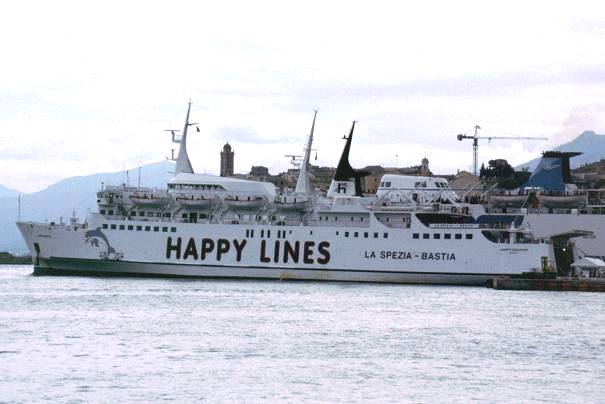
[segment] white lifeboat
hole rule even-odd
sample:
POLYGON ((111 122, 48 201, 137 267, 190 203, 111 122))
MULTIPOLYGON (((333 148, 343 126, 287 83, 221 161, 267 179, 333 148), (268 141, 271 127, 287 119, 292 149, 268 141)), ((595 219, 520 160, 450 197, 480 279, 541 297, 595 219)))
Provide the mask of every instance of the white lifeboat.
POLYGON ((259 195, 246 195, 242 196, 238 195, 228 195, 223 199, 228 207, 233 210, 249 210, 260 209, 266 204, 266 200, 265 196, 259 195))
POLYGON ((156 207, 163 207, 169 205, 170 199, 168 196, 151 194, 134 194, 129 197, 131 201, 135 206, 156 207))

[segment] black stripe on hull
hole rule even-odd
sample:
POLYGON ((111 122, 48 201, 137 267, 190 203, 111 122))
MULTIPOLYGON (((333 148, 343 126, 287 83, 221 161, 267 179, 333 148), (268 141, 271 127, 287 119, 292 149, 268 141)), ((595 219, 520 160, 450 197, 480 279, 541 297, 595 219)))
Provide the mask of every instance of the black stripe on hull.
POLYGON ((236 279, 279 280, 326 281, 379 283, 438 284, 485 286, 488 281, 496 277, 513 275, 503 274, 432 272, 357 270, 340 269, 298 268, 297 269, 253 266, 220 266, 189 264, 157 263, 122 261, 109 261, 63 258, 53 258, 43 261, 34 268, 34 275, 68 275, 130 277, 183 278, 236 279))

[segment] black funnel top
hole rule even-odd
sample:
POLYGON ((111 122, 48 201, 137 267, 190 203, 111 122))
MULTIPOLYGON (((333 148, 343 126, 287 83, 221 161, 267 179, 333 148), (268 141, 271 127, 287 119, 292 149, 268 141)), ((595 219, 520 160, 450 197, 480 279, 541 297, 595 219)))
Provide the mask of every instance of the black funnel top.
POLYGON ((337 168, 334 177, 335 181, 348 181, 355 180, 355 190, 356 196, 362 196, 361 178, 362 178, 370 174, 370 172, 363 170, 357 170, 353 169, 349 162, 349 154, 351 146, 352 138, 356 121, 354 120, 348 137, 346 137, 347 142, 346 143, 337 168))

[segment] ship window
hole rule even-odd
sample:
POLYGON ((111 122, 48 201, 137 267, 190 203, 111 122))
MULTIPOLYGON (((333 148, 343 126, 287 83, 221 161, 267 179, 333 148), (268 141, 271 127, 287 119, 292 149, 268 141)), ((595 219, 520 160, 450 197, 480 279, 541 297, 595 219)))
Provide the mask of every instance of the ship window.
POLYGON ((336 235, 338 236, 339 235, 339 231, 336 231, 336 235))
POLYGON ((151 229, 151 227, 149 226, 145 226, 145 231, 150 231, 151 229))
POLYGON ((361 217, 360 220, 361 221, 363 222, 363 217, 361 217))
POLYGON ((313 231, 310 231, 310 235, 313 235, 313 231))
POLYGON ((269 229, 268 231, 267 229, 267 238, 270 238, 271 237, 270 233, 271 234, 269 229))
POLYGON ((135 228, 134 227, 133 225, 128 225, 128 230, 131 231, 135 228))
POLYGON ((373 234, 374 238, 378 238, 379 236, 377 232, 376 232, 373 234))
POLYGON ((391 182, 385 182, 385 187, 391 187, 391 182))
POLYGON ((106 223, 105 222, 102 226, 103 229, 107 229, 108 228, 108 224, 106 223))
POLYGON ((125 230, 125 225, 119 225, 119 230, 125 230))
POLYGON ((186 219, 187 218, 187 214, 185 213, 183 213, 182 216, 183 219, 186 219))
POLYGON ((149 217, 153 217, 154 216, 153 212, 148 212, 147 215, 149 217))
POLYGON ((158 232, 159 230, 159 226, 154 226, 153 230, 154 232, 158 232))
POLYGON ((430 234, 426 233, 423 233, 423 239, 428 239, 430 238, 430 234))
POLYGON ((113 213, 113 210, 109 210, 108 213, 109 215, 113 215, 114 211, 113 213))
POLYGON ((145 212, 143 211, 139 211, 138 214, 138 216, 144 216, 145 214, 145 212))
POLYGON ((368 238, 368 232, 364 232, 364 238, 368 238))
POLYGON ((245 237, 249 237, 249 231, 247 228, 245 235, 245 237))
POLYGON ((277 233, 277 237, 278 239, 281 238, 281 230, 278 230, 277 233))
POLYGON ((447 233, 444 234, 444 239, 451 239, 451 234, 447 233))
POLYGON ((116 225, 114 224, 112 224, 111 227, 112 230, 115 230, 116 229, 116 225))
POLYGON ((253 238, 254 236, 254 230, 250 230, 250 237, 253 238))
POLYGON ((386 217, 386 222, 390 221, 389 220, 389 217, 386 217))
POLYGON ((385 239, 388 238, 388 233, 384 233, 383 235, 383 239, 384 237, 385 239))
POLYGON ((337 221, 338 219, 339 218, 335 216, 334 220, 337 221))
POLYGON ((319 220, 322 221, 322 217, 320 215, 319 220))
POLYGON ((162 227, 162 232, 167 232, 168 231, 168 227, 162 227))
POLYGON ((177 228, 176 230, 176 227, 171 227, 171 232, 174 232, 172 233, 176 232, 177 228))
POLYGON ((264 236, 264 230, 261 230, 261 232, 260 237, 263 238, 264 236))
POLYGON ((105 211, 103 208, 101 211, 100 209, 100 214, 105 215, 105 211))
POLYGON ((354 217, 351 217, 351 221, 354 221, 354 217))
POLYGON ((419 239, 419 233, 413 233, 413 239, 419 239))
POLYGON ((440 239, 440 235, 441 237, 440 233, 434 233, 433 236, 434 239, 440 239))
POLYGON ((292 230, 289 230, 289 234, 292 234, 292 230))
POLYGON ((466 234, 466 239, 472 239, 473 238, 473 234, 466 234))
POLYGON ((462 235, 460 234, 455 234, 455 239, 458 240, 462 239, 462 235))
POLYGON ((354 236, 356 239, 359 235, 359 233, 358 232, 354 232, 354 236))
POLYGON ((349 232, 345 232, 344 235, 345 237, 349 237, 349 232))
POLYGON ((136 231, 141 231, 142 230, 142 226, 136 226, 136 231))

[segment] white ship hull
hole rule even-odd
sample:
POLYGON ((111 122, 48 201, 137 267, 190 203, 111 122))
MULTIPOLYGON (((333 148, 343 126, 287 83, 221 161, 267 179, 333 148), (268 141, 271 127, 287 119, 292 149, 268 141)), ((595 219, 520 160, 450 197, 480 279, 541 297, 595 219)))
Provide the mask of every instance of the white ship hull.
POLYGON ((350 229, 315 226, 277 226, 206 224, 97 220, 93 217, 88 228, 19 222, 18 226, 30 248, 37 273, 55 274, 74 273, 126 275, 181 276, 209 278, 287 279, 296 280, 484 285, 487 280, 497 276, 518 274, 539 269, 542 257, 550 257, 550 249, 548 244, 497 244, 481 238, 480 231, 465 229, 436 229, 425 227, 415 229, 370 228, 350 229), (454 240, 434 239, 434 233, 447 233, 462 233, 462 239, 454 240), (473 232, 474 240, 466 240, 466 234, 473 232), (420 239, 413 239, 414 232, 421 233, 420 239), (429 234, 429 239, 421 239, 424 233, 429 234))

